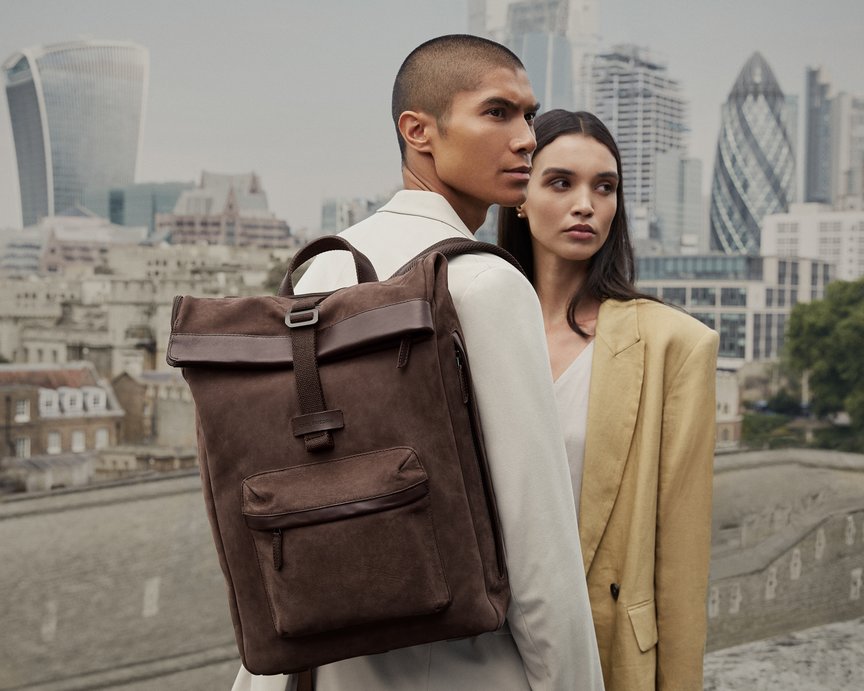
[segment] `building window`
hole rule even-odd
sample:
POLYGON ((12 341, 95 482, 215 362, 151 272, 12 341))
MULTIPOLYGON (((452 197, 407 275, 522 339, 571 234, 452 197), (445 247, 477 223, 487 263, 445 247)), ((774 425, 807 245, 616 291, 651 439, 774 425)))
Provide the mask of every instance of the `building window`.
POLYGON ((47 439, 46 450, 48 454, 58 454, 62 452, 61 439, 61 433, 54 431, 47 434, 47 439))
POLYGON ((721 306, 746 306, 747 302, 747 295, 746 288, 721 288, 721 306))
POLYGON ((15 454, 17 458, 30 458, 30 437, 20 437, 15 439, 15 454))
POLYGON ((786 283, 787 267, 787 261, 778 261, 778 284, 782 286, 786 283))
POLYGON ((777 567, 773 566, 768 571, 765 586, 765 600, 772 600, 776 598, 777 578, 777 567))
POLYGON ((62 387, 58 389, 61 407, 66 414, 83 412, 83 396, 80 390, 68 387, 62 387))
POLYGON ((722 357, 737 358, 745 358, 746 314, 720 314, 720 340, 719 355, 722 357))
POLYGON ((15 412, 14 421, 17 423, 25 423, 30 421, 30 403, 29 399, 20 399, 15 401, 15 412))
POLYGON ((729 614, 735 614, 739 613, 741 603, 743 598, 740 586, 738 583, 734 584, 730 590, 730 601, 729 614))
POLYGON ((106 448, 109 444, 109 430, 106 428, 98 428, 95 433, 95 449, 101 449, 106 448))
POLYGON ((695 287, 691 289, 691 305, 706 306, 714 306, 716 303, 716 290, 712 287, 695 287))
POLYGON ((106 399, 107 399, 105 391, 97 387, 86 387, 82 389, 85 408, 89 411, 104 411, 106 408, 106 399))
POLYGON ((695 312, 691 313, 691 317, 692 316, 713 330, 715 328, 716 320, 715 315, 711 313, 704 313, 695 312))
POLYGON ((662 290, 662 299, 667 302, 680 306, 686 306, 686 288, 680 287, 664 287, 662 290))
POLYGON ((71 452, 78 453, 85 451, 86 447, 86 441, 85 432, 80 430, 72 431, 71 448, 71 452))
POLYGON ((52 389, 39 389, 39 411, 41 416, 46 417, 56 416, 59 412, 59 399, 57 391, 52 389))

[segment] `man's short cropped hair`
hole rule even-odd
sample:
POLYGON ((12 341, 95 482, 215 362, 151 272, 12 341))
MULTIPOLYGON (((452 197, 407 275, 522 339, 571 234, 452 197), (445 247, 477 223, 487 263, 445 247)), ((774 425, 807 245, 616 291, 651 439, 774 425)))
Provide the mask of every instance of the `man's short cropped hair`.
POLYGON ((392 115, 403 160, 405 156, 405 144, 398 126, 399 116, 406 111, 427 112, 435 117, 439 127, 444 128, 451 103, 455 94, 476 89, 489 70, 502 67, 514 70, 524 70, 523 64, 515 54, 502 45, 481 37, 464 34, 453 34, 432 39, 420 45, 410 53, 401 66, 394 83, 392 98, 392 115))

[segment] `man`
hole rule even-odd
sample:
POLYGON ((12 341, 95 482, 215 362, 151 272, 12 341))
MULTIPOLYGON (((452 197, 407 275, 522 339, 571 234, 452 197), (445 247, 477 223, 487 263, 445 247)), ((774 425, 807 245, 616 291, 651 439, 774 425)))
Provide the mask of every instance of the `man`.
MULTIPOLYGON (((560 434, 540 310, 532 286, 512 266, 492 255, 474 254, 456 257, 448 267, 448 281, 466 341, 505 545, 512 598, 503 630, 457 641, 443 641, 335 663, 315 670, 317 691, 354 690, 444 691, 599 690, 603 687, 579 541, 573 495, 563 442, 560 434)), ((535 142, 532 121, 538 107, 521 61, 503 46, 477 37, 456 34, 431 40, 412 51, 399 70, 393 90, 393 116, 399 137, 404 187, 380 212, 340 234, 369 257, 382 279, 435 242, 450 237, 472 238, 493 203, 512 207, 524 201, 535 142)), ((297 293, 332 290, 356 282, 350 254, 334 251, 316 259, 297 287, 297 293)), ((286 677, 255 677, 241 668, 234 690, 285 689, 286 677)))

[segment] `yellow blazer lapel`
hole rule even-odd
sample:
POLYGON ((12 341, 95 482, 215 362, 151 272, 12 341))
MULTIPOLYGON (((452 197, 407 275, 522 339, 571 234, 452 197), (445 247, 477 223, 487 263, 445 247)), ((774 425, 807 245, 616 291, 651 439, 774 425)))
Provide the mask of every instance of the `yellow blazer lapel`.
POLYGON ((579 515, 580 536, 586 572, 590 569, 598 545, 607 525, 620 485, 629 452, 638 413, 644 366, 644 344, 639 338, 636 301, 620 302, 607 299, 601 306, 598 317, 590 385, 588 419, 579 515))

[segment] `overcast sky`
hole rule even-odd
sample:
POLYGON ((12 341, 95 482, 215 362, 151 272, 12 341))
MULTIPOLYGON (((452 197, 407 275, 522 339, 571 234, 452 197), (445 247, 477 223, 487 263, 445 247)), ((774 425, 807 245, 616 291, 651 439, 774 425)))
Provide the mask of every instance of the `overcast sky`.
MULTIPOLYGON (((150 49, 150 84, 138 181, 197 180, 202 169, 227 173, 255 171, 259 174, 273 210, 296 228, 319 225, 321 199, 326 196, 375 196, 388 193, 400 183, 398 152, 389 113, 389 95, 395 73, 406 54, 422 41, 437 35, 467 30, 466 0, 304 0, 0 0, 0 62, 20 48, 84 37, 134 40, 150 49)), ((864 2, 860 0, 599 0, 601 47, 627 41, 644 45, 667 60, 670 75, 680 81, 690 105, 690 154, 703 160, 703 186, 709 186, 721 106, 742 66, 755 49, 763 53, 786 93, 803 96, 805 67, 820 64, 828 70, 835 90, 864 95, 864 2)), ((14 151, 4 91, 0 101, 0 227, 20 227, 20 212, 14 151)))

